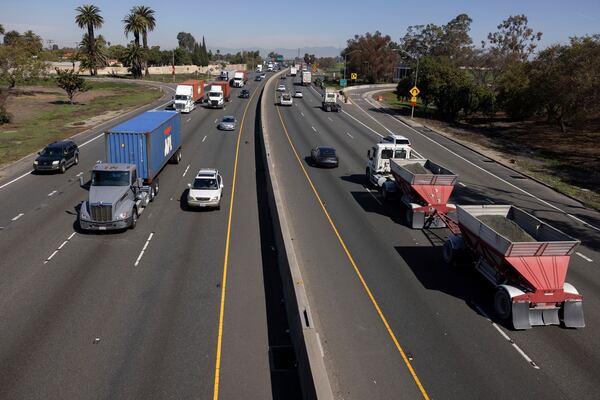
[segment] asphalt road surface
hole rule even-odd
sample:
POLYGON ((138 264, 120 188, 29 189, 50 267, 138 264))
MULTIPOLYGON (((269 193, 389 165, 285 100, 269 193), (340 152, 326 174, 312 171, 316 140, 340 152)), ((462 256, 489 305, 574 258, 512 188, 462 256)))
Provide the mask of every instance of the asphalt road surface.
POLYGON ((430 131, 412 129, 370 100, 369 89, 351 92, 352 104, 344 105, 341 113, 328 113, 320 110, 321 94, 313 87, 303 87, 304 99, 295 99, 292 107, 278 106, 277 84, 284 83, 289 90, 296 87, 291 78, 266 87, 268 129, 296 251, 323 346, 328 373, 338 399, 379 399, 450 398, 454 399, 507 398, 596 398, 600 373, 600 347, 599 334, 600 278, 597 270, 600 257, 600 216, 570 199, 430 131), (391 132, 408 136, 417 152, 458 174, 460 180, 451 199, 455 204, 515 204, 583 242, 572 257, 567 278, 584 296, 584 309, 587 327, 578 330, 549 326, 523 331, 510 330, 495 319, 492 306, 494 288, 473 271, 449 269, 442 260, 441 249, 448 230, 412 230, 402 224, 402 211, 398 204, 384 202, 377 191, 365 186, 366 152, 377 140, 391 132), (311 148, 318 145, 334 146, 341 160, 338 169, 316 169, 308 163, 311 148))
MULTIPOLYGON (((88 194, 79 184, 79 175, 89 177, 89 170, 96 161, 104 159, 104 139, 100 134, 118 120, 76 138, 81 147, 80 164, 71 168, 63 175, 29 175, 31 159, 17 163, 0 182, 0 272, 0 399, 207 399, 272 398, 267 315, 257 204, 254 146, 255 110, 263 83, 249 81, 251 99, 237 99, 238 89, 232 89, 232 97, 225 110, 212 110, 198 107, 189 114, 182 114, 183 158, 179 165, 167 165, 161 173, 159 195, 141 216, 136 229, 118 233, 93 234, 75 231, 76 207, 88 194), (224 178, 225 188, 220 211, 191 211, 184 207, 187 185, 201 167, 217 167, 224 178), (239 122, 235 133, 216 130, 217 123, 225 115, 235 115, 239 122), (226 290, 223 296, 225 269, 227 273, 226 290), (234 164, 237 168, 234 188, 234 164)), ((148 108, 163 108, 173 94, 173 88, 166 90, 165 97, 148 108)))

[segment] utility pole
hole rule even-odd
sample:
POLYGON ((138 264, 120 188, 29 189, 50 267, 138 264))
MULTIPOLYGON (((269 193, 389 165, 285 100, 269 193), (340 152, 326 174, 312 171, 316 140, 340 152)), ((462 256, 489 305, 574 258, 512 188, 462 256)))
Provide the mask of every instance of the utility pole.
POLYGON ((175 52, 173 49, 172 54, 172 82, 175 82, 175 52))

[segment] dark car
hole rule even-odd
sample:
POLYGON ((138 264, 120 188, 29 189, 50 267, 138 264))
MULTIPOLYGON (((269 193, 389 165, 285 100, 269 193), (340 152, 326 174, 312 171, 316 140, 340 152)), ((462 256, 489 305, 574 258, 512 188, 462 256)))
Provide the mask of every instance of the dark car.
POLYGON ((240 91, 239 98, 248 98, 250 97, 250 93, 249 90, 245 89, 243 89, 240 91))
POLYGON ((282 77, 279 79, 284 80, 286 79, 286 75, 284 74, 280 76, 282 77))
POLYGON ((337 167, 339 162, 335 149, 330 147, 316 147, 311 150, 311 160, 313 165, 325 167, 337 167))
POLYGON ((262 75, 256 75, 255 80, 256 81, 262 81, 263 79, 262 75))
POLYGON ((63 174, 69 166, 79 164, 79 147, 72 141, 57 141, 48 145, 40 152, 33 164, 34 171, 38 172, 45 171, 58 171, 63 174))

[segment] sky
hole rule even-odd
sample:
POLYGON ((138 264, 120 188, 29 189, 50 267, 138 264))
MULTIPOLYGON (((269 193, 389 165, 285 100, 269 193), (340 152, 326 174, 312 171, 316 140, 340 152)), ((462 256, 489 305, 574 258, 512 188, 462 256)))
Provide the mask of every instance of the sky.
POLYGON ((75 7, 90 3, 98 6, 105 21, 104 26, 97 31, 113 44, 127 44, 121 21, 132 6, 142 3, 156 10, 157 28, 149 36, 150 45, 160 45, 164 50, 177 46, 176 34, 181 31, 189 32, 200 42, 203 35, 209 48, 282 48, 293 49, 307 47, 328 46, 343 48, 347 40, 355 35, 378 30, 397 41, 403 36, 408 26, 431 23, 442 25, 460 13, 467 13, 473 20, 470 34, 477 45, 503 20, 510 15, 527 14, 530 28, 543 33, 541 48, 557 43, 566 43, 571 36, 600 33, 600 0, 446 0, 412 1, 390 0, 355 1, 351 0, 341 1, 285 0, 277 2, 258 0, 211 2, 204 0, 153 1, 47 0, 0 0, 0 22, 6 30, 24 31, 30 29, 42 37, 45 45, 49 39, 60 46, 73 46, 85 32, 74 24, 75 7))

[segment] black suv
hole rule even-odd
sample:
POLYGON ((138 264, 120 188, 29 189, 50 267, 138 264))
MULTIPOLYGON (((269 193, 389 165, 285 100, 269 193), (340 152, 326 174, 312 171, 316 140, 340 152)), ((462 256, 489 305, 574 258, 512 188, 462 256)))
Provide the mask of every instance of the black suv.
POLYGON ((69 166, 79 164, 79 150, 77 145, 72 141, 57 141, 48 145, 40 152, 38 152, 39 155, 36 159, 33 164, 34 171, 58 171, 63 174, 69 166))
POLYGON ((250 93, 247 89, 243 89, 243 91, 242 89, 239 95, 240 98, 248 98, 250 97, 250 93))

